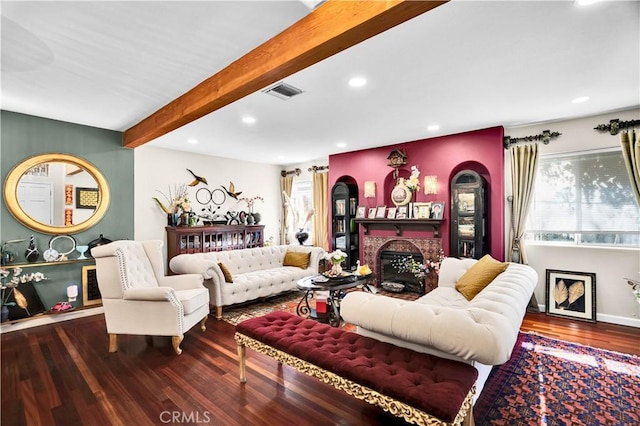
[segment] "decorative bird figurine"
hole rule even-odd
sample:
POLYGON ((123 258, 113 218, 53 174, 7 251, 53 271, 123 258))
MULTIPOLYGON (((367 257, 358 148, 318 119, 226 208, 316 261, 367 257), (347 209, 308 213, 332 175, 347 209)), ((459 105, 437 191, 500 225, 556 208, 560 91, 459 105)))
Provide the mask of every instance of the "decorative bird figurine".
POLYGON ((221 186, 226 192, 229 196, 237 200, 239 195, 243 193, 241 192, 235 192, 235 187, 233 183, 234 182, 230 182, 228 190, 227 188, 225 188, 222 184, 221 186))
POLYGON ((195 180, 190 183, 189 186, 193 186, 191 187, 198 185, 199 183, 203 183, 206 185, 208 185, 207 179, 203 177, 199 176, 198 176, 189 169, 185 169, 188 171, 192 174, 195 180))

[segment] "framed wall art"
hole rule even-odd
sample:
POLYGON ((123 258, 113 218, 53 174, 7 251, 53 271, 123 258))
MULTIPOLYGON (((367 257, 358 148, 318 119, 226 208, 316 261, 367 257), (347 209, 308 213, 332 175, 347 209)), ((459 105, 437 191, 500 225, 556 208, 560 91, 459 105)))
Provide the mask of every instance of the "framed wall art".
POLYGON ((546 314, 549 315, 592 322, 596 322, 596 278, 595 273, 576 272, 546 269, 546 314))
POLYGON ((76 187, 76 208, 81 209, 93 209, 97 208, 99 201, 99 192, 98 188, 86 188, 76 187))

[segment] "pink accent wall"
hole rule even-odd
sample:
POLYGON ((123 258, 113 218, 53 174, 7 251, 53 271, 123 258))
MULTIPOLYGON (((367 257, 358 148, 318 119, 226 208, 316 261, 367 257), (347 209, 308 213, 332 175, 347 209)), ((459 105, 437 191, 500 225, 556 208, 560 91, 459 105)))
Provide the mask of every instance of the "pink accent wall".
MULTIPOLYGON (((408 142, 382 147, 333 155, 329 156, 329 190, 337 181, 357 182, 359 194, 358 204, 373 207, 380 205, 393 206, 390 197, 391 190, 395 184, 387 158, 393 148, 406 149, 408 163, 400 169, 400 176, 407 178, 410 174, 410 168, 414 165, 419 167, 421 187, 413 201, 445 201, 444 221, 441 228, 442 245, 445 255, 449 255, 450 191, 450 181, 457 172, 466 169, 474 170, 484 177, 487 183, 489 230, 489 252, 495 259, 504 260, 504 168, 503 127, 495 127, 486 129, 439 137, 408 142), (438 179, 438 193, 434 195, 425 195, 423 189, 423 180, 426 175, 435 175, 438 179), (376 181, 376 198, 364 198, 364 181, 376 181)), ((417 237, 422 231, 405 231, 404 236, 417 237)), ((394 235, 393 231, 376 231, 376 235, 394 235)))

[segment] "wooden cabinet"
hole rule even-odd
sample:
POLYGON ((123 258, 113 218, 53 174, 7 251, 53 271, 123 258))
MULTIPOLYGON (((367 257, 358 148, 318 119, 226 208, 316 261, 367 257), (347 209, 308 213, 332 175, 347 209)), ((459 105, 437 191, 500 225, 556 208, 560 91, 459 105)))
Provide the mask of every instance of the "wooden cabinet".
POLYGON ((346 253, 348 257, 343 264, 343 268, 348 270, 355 266, 359 258, 358 233, 358 228, 355 222, 355 218, 358 201, 358 190, 357 185, 338 182, 332 187, 332 238, 331 238, 333 250, 339 249, 346 253))
POLYGON ((451 183, 451 240, 450 255, 454 257, 479 259, 488 252, 487 235, 487 206, 485 180, 477 173, 470 170, 465 170, 456 174, 451 183))
POLYGON ((167 237, 167 248, 168 260, 179 254, 202 253, 258 247, 264 246, 264 225, 212 225, 210 226, 182 227, 166 227, 167 237))

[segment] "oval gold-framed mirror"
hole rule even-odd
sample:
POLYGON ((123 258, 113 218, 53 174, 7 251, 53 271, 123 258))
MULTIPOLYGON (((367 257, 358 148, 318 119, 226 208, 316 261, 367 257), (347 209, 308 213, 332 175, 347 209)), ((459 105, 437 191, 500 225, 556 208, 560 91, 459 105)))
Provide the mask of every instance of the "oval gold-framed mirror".
POLYGON ((6 205, 9 211, 20 223, 29 228, 43 233, 56 235, 77 233, 90 228, 103 218, 108 208, 110 199, 110 191, 106 180, 102 174, 94 165, 83 159, 69 154, 57 153, 46 153, 37 155, 24 159, 11 170, 5 180, 3 194, 6 205))

